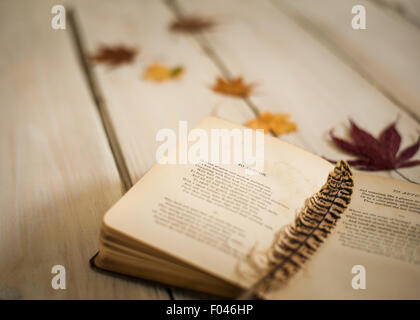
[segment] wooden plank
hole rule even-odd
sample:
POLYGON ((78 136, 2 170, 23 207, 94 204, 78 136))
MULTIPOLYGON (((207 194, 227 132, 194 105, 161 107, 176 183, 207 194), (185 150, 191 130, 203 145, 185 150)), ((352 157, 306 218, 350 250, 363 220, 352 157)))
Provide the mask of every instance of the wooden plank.
POLYGON ((121 184, 116 167, 97 112, 76 59, 68 30, 54 31, 50 25, 53 1, 42 2, 26 1, 2 1, 0 11, 0 39, 2 46, 0 61, 0 94, 2 101, 0 123, 0 148, 2 152, 0 163, 0 174, 2 178, 0 198, 1 213, 0 218, 0 299, 28 299, 157 298, 168 298, 167 292, 149 284, 105 276, 89 269, 89 259, 98 249, 99 229, 104 212, 121 197, 121 184), (66 269, 66 290, 54 290, 51 286, 51 268, 55 265, 63 265, 66 269))
POLYGON ((171 33, 167 27, 175 17, 162 2, 150 0, 143 1, 127 0, 121 5, 113 1, 76 1, 76 12, 78 16, 88 52, 93 52, 102 43, 111 45, 123 43, 128 46, 137 46, 140 52, 134 64, 120 67, 111 70, 105 66, 95 66, 95 73, 102 90, 133 184, 155 163, 155 151, 158 146, 155 137, 158 130, 165 128, 177 129, 179 120, 187 120, 190 129, 202 119, 212 114, 233 121, 241 123, 253 116, 246 104, 240 99, 223 96, 214 93, 209 89, 220 72, 202 51, 198 43, 190 36, 171 33), (158 83, 142 80, 142 73, 152 63, 158 63, 170 66, 181 65, 185 68, 185 73, 180 80, 158 83))
MULTIPOLYGON (((334 148, 327 137, 329 129, 333 127, 337 129, 337 134, 343 134, 348 118, 352 118, 362 126, 376 134, 400 114, 398 129, 403 133, 403 147, 417 140, 418 125, 407 113, 402 110, 326 47, 288 16, 279 10, 270 1, 224 1, 198 2, 190 0, 178 1, 185 12, 193 12, 218 18, 224 22, 212 33, 205 37, 223 61, 234 73, 243 75, 248 81, 261 83, 257 93, 250 99, 262 110, 290 112, 298 124, 300 130, 296 133, 297 139, 292 135, 283 136, 285 140, 290 140, 320 155, 333 159, 348 158, 348 156, 334 148)), ((407 176, 416 181, 420 181, 420 170, 415 167, 400 170, 407 176)), ((399 178, 396 173, 380 172, 375 174, 390 175, 399 178)))
POLYGON ((299 1, 283 0, 274 1, 282 10, 286 10, 303 24, 308 31, 316 32, 325 41, 337 50, 359 69, 361 73, 397 103, 412 113, 415 118, 420 122, 420 90, 417 89, 420 82, 420 29, 397 14, 369 1, 349 0, 340 1, 328 0, 317 1, 303 0, 299 1), (366 30, 353 30, 351 26, 351 8, 358 3, 366 8, 366 30))

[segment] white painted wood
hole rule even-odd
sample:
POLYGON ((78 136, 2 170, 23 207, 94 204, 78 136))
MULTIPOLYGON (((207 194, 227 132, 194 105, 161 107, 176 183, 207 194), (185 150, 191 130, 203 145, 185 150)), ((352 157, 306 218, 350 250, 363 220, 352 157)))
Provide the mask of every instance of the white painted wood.
POLYGON ((96 110, 75 57, 68 30, 55 31, 51 27, 51 8, 55 1, 2 1, 0 5, 0 40, 2 44, 0 55, 0 95, 2 100, 0 110, 0 146, 2 153, 0 164, 1 187, 0 198, 0 299, 75 299, 168 298, 167 292, 140 281, 129 281, 103 275, 90 270, 89 259, 97 250, 102 216, 109 207, 121 197, 121 184, 115 164, 96 110), (66 269, 66 290, 54 290, 51 286, 51 268, 55 265, 63 265, 66 269))
POLYGON ((387 10, 383 7, 369 1, 349 0, 338 1, 330 0, 313 1, 307 0, 273 0, 281 10, 287 10, 298 19, 303 19, 309 31, 317 32, 335 46, 353 62, 364 73, 374 82, 396 100, 398 104, 402 105, 416 115, 420 122, 420 92, 418 84, 420 83, 420 31, 419 27, 409 22, 392 10, 387 10), (366 10, 366 30, 353 30, 351 23, 353 16, 350 9, 357 4, 363 5, 366 10))
MULTIPOLYGON (((328 140, 328 131, 332 128, 337 128, 337 134, 343 134, 348 123, 347 119, 352 118, 363 127, 376 134, 400 114, 398 127, 403 136, 402 148, 416 141, 419 125, 409 116, 343 61, 298 24, 270 1, 224 1, 220 0, 208 1, 183 0, 179 2, 184 11, 217 17, 225 22, 206 37, 214 49, 233 73, 244 76, 247 80, 259 83, 258 92, 251 99, 261 109, 291 113, 299 128, 298 132, 284 137, 320 155, 333 159, 348 158, 348 156, 334 148, 328 140)), ((419 167, 400 170, 414 181, 420 181, 420 172, 419 167)), ((386 171, 374 174, 390 175, 386 171)), ((393 177, 400 178, 395 173, 391 173, 393 177)))
MULTIPOLYGON (((101 125, 81 71, 76 62, 68 31, 53 31, 50 27, 52 2, 9 2, 1 2, 0 37, 3 45, 0 62, 0 93, 2 97, 0 133, 0 146, 4 152, 0 165, 3 184, 0 199, 0 254, 1 258, 0 297, 17 298, 168 298, 162 286, 101 275, 90 270, 87 261, 97 248, 99 226, 102 215, 121 195, 121 183, 101 125), (53 264, 64 264, 68 269, 68 289, 62 292, 52 291, 50 269, 53 264)), ((182 0, 181 5, 185 11, 210 16, 220 22, 219 26, 204 38, 216 52, 233 75, 243 75, 247 81, 260 84, 251 99, 261 111, 290 112, 300 130, 283 138, 321 155, 336 159, 346 157, 328 142, 327 131, 336 126, 338 134, 343 132, 347 118, 352 117, 364 127, 376 133, 400 114, 399 128, 403 134, 403 147, 415 141, 419 125, 348 64, 342 56, 283 12, 284 2, 257 1, 200 1, 182 0)), ((88 51, 92 52, 101 43, 135 45, 141 49, 135 64, 112 69, 100 65, 94 68, 133 183, 138 180, 155 162, 156 132, 163 128, 176 128, 179 120, 188 120, 191 127, 210 113, 242 124, 253 115, 243 100, 215 94, 209 89, 220 70, 203 51, 195 37, 170 33, 167 28, 174 15, 162 1, 96 1, 70 1, 66 4, 74 6, 88 51), (150 63, 185 66, 186 73, 180 80, 159 84, 143 81, 140 76, 150 63)), ((399 57, 393 47, 395 43, 386 39, 376 46, 382 51, 388 49, 393 53, 375 63, 376 69, 366 69, 370 76, 383 75, 388 90, 411 105, 419 97, 412 91, 416 67, 410 54, 412 70, 408 70, 404 62, 399 61, 407 76, 394 66, 385 69, 387 59, 399 57), (394 89, 391 79, 399 83, 394 89)), ((359 63, 364 62, 358 50, 364 51, 369 39, 351 47, 359 63)), ((420 181, 420 167, 400 170, 414 180, 420 181)), ((175 298, 198 298, 203 296, 175 289, 175 298)), ((398 29, 407 28, 404 23, 392 18, 398 29)), ((337 40, 341 35, 331 34, 328 39, 337 40)))

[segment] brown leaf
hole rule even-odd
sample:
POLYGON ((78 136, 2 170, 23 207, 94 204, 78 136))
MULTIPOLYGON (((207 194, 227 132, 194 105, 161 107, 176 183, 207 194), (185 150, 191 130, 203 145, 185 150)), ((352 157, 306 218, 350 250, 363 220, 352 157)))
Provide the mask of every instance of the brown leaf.
POLYGON ((115 66, 126 63, 132 63, 138 51, 136 48, 132 48, 126 47, 122 45, 118 45, 112 46, 102 45, 97 49, 96 53, 91 56, 91 59, 97 63, 106 64, 110 66, 115 66))
POLYGON ((214 27, 214 23, 211 19, 203 17, 196 16, 190 15, 192 16, 185 16, 174 21, 169 26, 170 30, 177 32, 192 33, 196 33, 200 32, 207 31, 214 27))
POLYGON ((218 77, 215 84, 213 85, 212 90, 219 93, 236 96, 241 97, 246 97, 250 94, 252 90, 255 85, 253 84, 245 84, 242 77, 238 77, 233 79, 226 80, 222 77, 218 77))
POLYGON ((169 68, 163 65, 155 64, 153 64, 147 68, 143 76, 144 79, 158 82, 162 82, 167 80, 169 79, 176 78, 180 77, 183 73, 184 71, 182 67, 181 66, 177 66, 173 68, 169 68))
POLYGON ((281 113, 277 114, 272 114, 269 112, 264 112, 254 119, 247 122, 245 125, 250 128, 255 129, 263 129, 265 133, 272 131, 278 135, 280 135, 296 131, 297 129, 296 123, 289 121, 290 115, 281 113))
POLYGON ((346 141, 335 136, 333 130, 330 131, 330 136, 335 145, 342 150, 350 154, 358 157, 357 159, 348 161, 349 164, 361 170, 377 171, 378 170, 390 170, 398 168, 420 165, 420 161, 409 161, 416 153, 420 147, 420 135, 417 142, 406 148, 398 154, 401 142, 401 137, 396 127, 397 121, 395 121, 389 125, 383 130, 378 139, 366 131, 357 126, 354 122, 350 120, 350 135, 353 141, 346 141))

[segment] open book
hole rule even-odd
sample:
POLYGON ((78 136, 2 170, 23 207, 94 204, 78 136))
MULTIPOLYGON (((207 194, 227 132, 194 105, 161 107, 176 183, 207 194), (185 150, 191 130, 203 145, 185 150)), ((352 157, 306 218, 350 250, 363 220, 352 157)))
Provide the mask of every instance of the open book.
MULTIPOLYGON (((264 140, 264 169, 250 174, 252 169, 243 164, 216 164, 203 160, 193 164, 157 164, 105 214, 101 232, 99 253, 92 261, 97 268, 227 297, 236 297, 252 286, 258 279, 243 271, 242 267, 254 252, 263 252, 271 246, 278 231, 294 221, 296 213, 300 211, 306 200, 321 189, 334 166, 320 157, 266 134, 264 140)), ((411 183, 360 173, 353 173, 354 185, 350 203, 329 236, 303 266, 283 285, 259 293, 261 297, 269 299, 357 299, 420 298, 420 186, 411 183)), ((208 132, 215 128, 246 130, 241 126, 213 117, 202 121, 198 127, 208 132)))

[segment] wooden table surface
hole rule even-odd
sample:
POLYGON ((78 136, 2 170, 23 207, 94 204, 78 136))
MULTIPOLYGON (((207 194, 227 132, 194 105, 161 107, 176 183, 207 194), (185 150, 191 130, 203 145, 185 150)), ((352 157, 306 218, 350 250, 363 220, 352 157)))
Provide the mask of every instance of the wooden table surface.
MULTIPOLYGON (((156 133, 160 128, 177 128, 178 120, 187 120, 191 127, 210 114, 242 124, 255 116, 252 110, 290 113, 298 125, 298 132, 281 137, 320 155, 335 159, 348 157, 332 146, 327 136, 333 126, 339 134, 344 134, 350 117, 375 134, 399 116, 398 128, 403 136, 403 147, 416 141, 420 127, 420 0, 324 0, 320 1, 304 0, 179 0, 175 3, 158 0, 84 0, 64 2, 66 9, 72 13, 65 30, 53 30, 51 8, 57 1, 2 0, 0 4, 0 98, 0 146, 2 153, 0 164, 1 185, 0 200, 0 298, 48 299, 178 299, 199 298, 203 295, 140 280, 133 280, 96 273, 89 268, 88 260, 97 250, 102 215, 155 163, 156 133), (122 44, 139 47, 140 52, 134 63, 111 69, 105 66, 82 65, 88 55, 101 44, 122 44), (168 26, 179 13, 192 13, 212 18, 218 23, 214 30, 196 35, 176 34, 168 30, 168 26), (215 94, 210 88, 216 77, 221 75, 228 77, 243 76, 246 81, 259 84, 249 100, 215 94), (142 69, 155 62, 171 65, 184 65, 185 73, 180 80, 158 84, 141 80, 142 69), (367 30, 351 29, 351 9, 356 3, 366 7, 367 30), (54 290, 51 286, 53 264, 66 267, 66 290, 54 290)), ((415 181, 420 182, 420 166, 400 170, 404 175, 415 181)), ((394 171, 373 173, 401 179, 394 171)))

